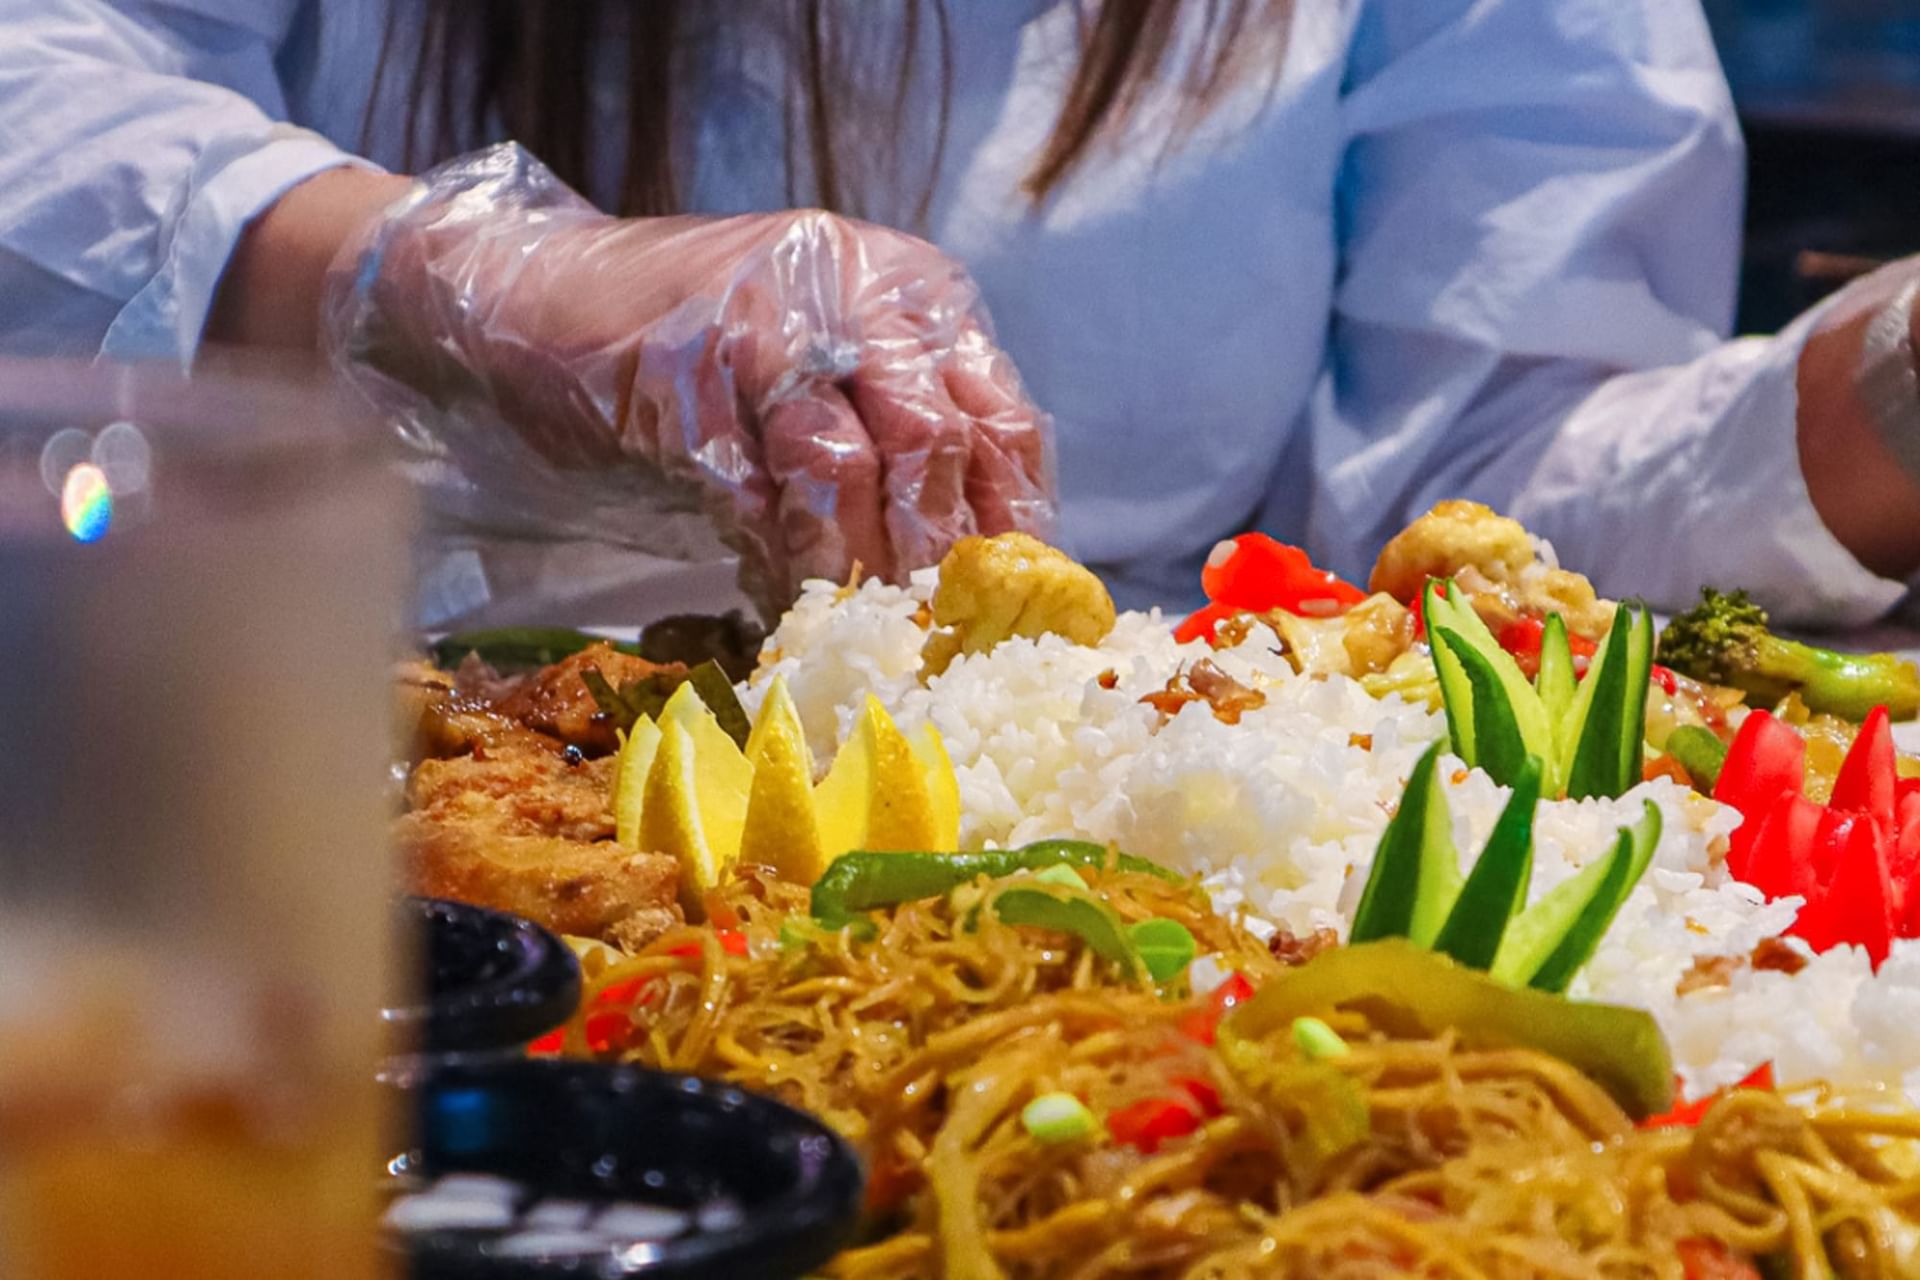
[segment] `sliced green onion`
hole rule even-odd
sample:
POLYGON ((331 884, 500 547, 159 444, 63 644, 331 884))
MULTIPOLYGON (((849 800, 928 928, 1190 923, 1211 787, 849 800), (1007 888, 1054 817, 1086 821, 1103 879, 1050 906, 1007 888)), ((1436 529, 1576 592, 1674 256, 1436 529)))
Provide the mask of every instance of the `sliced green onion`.
POLYGON ((1054 1145, 1080 1141, 1094 1134, 1100 1126, 1092 1112, 1074 1095, 1064 1092, 1052 1092, 1035 1097, 1021 1112, 1021 1122, 1029 1135, 1042 1144, 1054 1145))
POLYGON ((1188 968, 1197 953, 1197 944, 1189 929, 1172 919, 1155 918, 1134 923, 1127 928, 1128 935, 1154 981, 1161 983, 1170 981, 1188 968))
POLYGON ((1345 1040, 1324 1021, 1315 1017, 1305 1016, 1294 1019, 1291 1029, 1294 1042, 1306 1058, 1317 1061, 1339 1058, 1349 1055, 1351 1051, 1345 1040))

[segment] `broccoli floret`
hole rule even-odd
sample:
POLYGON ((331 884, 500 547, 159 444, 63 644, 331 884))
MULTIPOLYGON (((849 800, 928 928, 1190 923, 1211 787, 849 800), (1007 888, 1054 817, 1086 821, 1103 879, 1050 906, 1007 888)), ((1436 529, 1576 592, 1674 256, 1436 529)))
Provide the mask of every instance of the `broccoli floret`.
POLYGON ((1704 681, 1736 688, 1769 705, 1797 691, 1809 709, 1860 722, 1876 706, 1885 704, 1895 719, 1910 719, 1920 712, 1920 668, 1894 654, 1846 654, 1778 637, 1768 629, 1768 614, 1743 591, 1722 592, 1703 587, 1701 605, 1671 620, 1659 639, 1659 661, 1674 670, 1704 681))

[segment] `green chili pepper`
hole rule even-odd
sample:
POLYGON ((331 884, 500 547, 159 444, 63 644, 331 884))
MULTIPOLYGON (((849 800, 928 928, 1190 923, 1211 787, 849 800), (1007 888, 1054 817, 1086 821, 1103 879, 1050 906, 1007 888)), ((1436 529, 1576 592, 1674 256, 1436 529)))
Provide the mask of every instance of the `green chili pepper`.
POLYGON ((1711 796, 1727 757, 1729 745, 1709 729, 1694 724, 1675 728, 1666 740, 1666 753, 1684 768, 1698 790, 1711 796))
POLYGON ((829 929, 841 928, 863 912, 941 895, 980 878, 1001 879, 1021 871, 1040 871, 1052 866, 1103 867, 1110 862, 1120 870, 1149 874, 1173 883, 1184 883, 1184 878, 1153 863, 1088 842, 1052 840, 1010 850, 992 850, 970 853, 898 852, 854 852, 837 857, 813 887, 810 904, 813 916, 829 929))
POLYGON ((992 896, 991 903, 996 915, 1005 923, 1038 927, 1072 934, 1082 939, 1093 952, 1131 972, 1137 972, 1143 963, 1116 914, 1106 904, 1083 892, 1017 885, 992 896))

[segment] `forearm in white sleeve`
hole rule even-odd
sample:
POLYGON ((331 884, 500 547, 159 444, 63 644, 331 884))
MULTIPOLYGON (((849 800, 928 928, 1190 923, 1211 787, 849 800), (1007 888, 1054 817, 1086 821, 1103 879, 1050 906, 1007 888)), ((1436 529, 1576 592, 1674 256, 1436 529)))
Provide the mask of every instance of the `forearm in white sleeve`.
MULTIPOLYGON (((1780 622, 1854 627, 1874 621, 1902 601, 1907 587, 1869 572, 1829 532, 1813 505, 1800 469, 1797 440, 1797 371, 1804 338, 1830 311, 1821 307, 1777 337, 1731 341, 1685 365, 1615 376, 1534 424, 1514 423, 1513 448, 1446 484, 1448 489, 1504 509, 1560 548, 1579 549, 1576 563, 1606 595, 1642 597, 1671 610, 1691 604, 1702 585, 1746 588, 1771 605, 1780 622)), ((1549 409, 1551 398, 1536 396, 1531 411, 1549 409)), ((1521 398, 1489 412, 1512 412, 1521 398)))
POLYGON ((1326 376, 1313 406, 1315 547, 1346 572, 1361 572, 1382 540, 1439 498, 1471 496, 1512 514, 1555 542, 1562 559, 1614 595, 1636 594, 1663 608, 1686 606, 1702 584, 1750 588, 1785 620, 1849 624, 1884 614, 1906 590, 1866 572, 1820 523, 1799 470, 1795 431, 1797 358, 1812 318, 1778 338, 1725 344, 1737 263, 1743 161, 1730 101, 1698 6, 1666 0, 1376 0, 1357 46, 1346 111, 1353 133, 1344 181, 1346 239, 1326 376))
POLYGON ((169 3, 106 3, 101 0, 0 0, 0 308, 0 351, 94 353, 120 358, 172 357, 190 361, 200 339, 222 273, 245 226, 289 189, 322 170, 360 162, 315 134, 288 126, 274 59, 296 0, 195 0, 192 9, 169 3))

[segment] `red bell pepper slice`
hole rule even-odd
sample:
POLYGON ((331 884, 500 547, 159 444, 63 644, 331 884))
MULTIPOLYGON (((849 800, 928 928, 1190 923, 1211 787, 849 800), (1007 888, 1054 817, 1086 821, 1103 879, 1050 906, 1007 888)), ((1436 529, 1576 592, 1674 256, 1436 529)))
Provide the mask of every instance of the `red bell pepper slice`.
POLYGON ((1365 599, 1365 594, 1328 571, 1314 567, 1305 552, 1260 533, 1246 533, 1232 540, 1230 547, 1217 547, 1202 570, 1202 588, 1209 600, 1250 612, 1263 612, 1277 608, 1308 615, 1327 616, 1345 611, 1365 599))
POLYGON ((1164 1142, 1193 1133, 1201 1126, 1202 1119, 1191 1099, 1182 1100, 1169 1097, 1146 1099, 1111 1112, 1106 1119, 1107 1130, 1117 1143, 1134 1147, 1146 1154, 1153 1154, 1164 1142))
POLYGON ((1776 1088, 1771 1061, 1762 1064, 1734 1085, 1711 1093, 1691 1102, 1679 1103, 1668 1112, 1639 1121, 1638 1128, 1695 1127, 1717 1102, 1736 1090, 1753 1090, 1772 1091, 1776 1088))
POLYGON ((563 1050, 565 1037, 565 1027, 555 1029, 535 1039, 528 1044, 526 1052, 530 1058, 545 1058, 558 1057, 563 1050))
POLYGON ((1219 1023, 1233 1007, 1253 997, 1256 988, 1243 974, 1235 972, 1209 995, 1201 1006, 1191 1011, 1182 1018, 1178 1025, 1182 1034, 1202 1044, 1213 1045, 1216 1040, 1219 1023))
POLYGON ((1848 813, 1821 834, 1820 846, 1828 851, 1834 867, 1831 880, 1799 914, 1789 932, 1805 940, 1818 953, 1846 943, 1865 947, 1876 969, 1888 957, 1894 932, 1893 894, 1886 863, 1890 840, 1869 815, 1848 813))
POLYGON ((1797 732, 1765 710, 1750 712, 1730 745, 1715 788, 1715 798, 1739 811, 1745 820, 1732 834, 1728 868, 1741 878, 1749 878, 1743 873, 1762 818, 1782 793, 1802 794, 1804 788, 1805 742, 1797 732))

